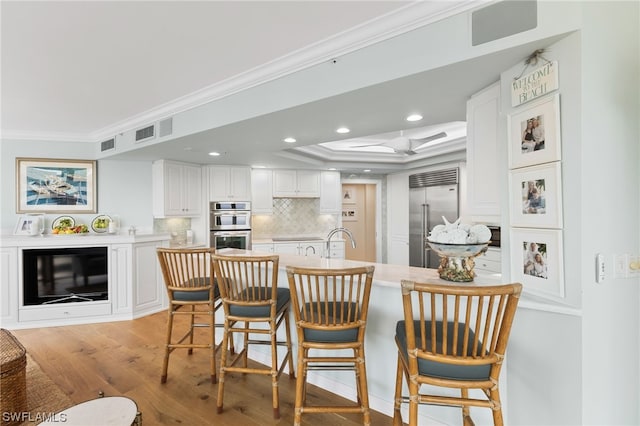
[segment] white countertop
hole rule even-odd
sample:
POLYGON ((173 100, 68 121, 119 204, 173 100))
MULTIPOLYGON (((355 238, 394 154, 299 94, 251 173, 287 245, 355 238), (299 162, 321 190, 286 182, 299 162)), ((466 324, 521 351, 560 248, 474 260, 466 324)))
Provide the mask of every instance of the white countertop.
MULTIPOLYGON (((467 285, 493 285, 502 283, 500 274, 478 274, 474 281, 469 283, 457 283, 440 279, 436 269, 431 269, 401 265, 385 264, 339 259, 301 256, 289 254, 279 254, 279 267, 283 268, 290 265, 294 266, 311 267, 327 269, 337 269, 367 265, 371 265, 375 266, 374 278, 374 284, 382 286, 393 287, 399 287, 401 280, 409 280, 423 282, 428 282, 454 285, 458 284, 467 285)), ((233 254, 242 255, 253 254, 254 252, 248 250, 230 249, 224 249, 217 251, 221 254, 233 254)), ((254 253, 263 255, 267 253, 257 251, 254 253)))
POLYGON ((0 247, 37 247, 68 246, 94 245, 111 244, 121 244, 171 240, 170 234, 144 234, 128 235, 127 233, 113 234, 106 234, 87 233, 83 234, 55 235, 49 234, 33 236, 13 235, 2 235, 0 238, 0 247))

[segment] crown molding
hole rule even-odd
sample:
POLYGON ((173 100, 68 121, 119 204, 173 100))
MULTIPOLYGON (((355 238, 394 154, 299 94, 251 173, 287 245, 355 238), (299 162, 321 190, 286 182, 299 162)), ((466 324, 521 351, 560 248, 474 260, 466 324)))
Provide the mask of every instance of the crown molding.
POLYGON ((87 134, 83 133, 59 132, 49 132, 27 131, 14 130, 10 129, 8 130, 2 130, 1 139, 4 140, 18 140, 41 141, 51 141, 58 142, 62 141, 69 142, 82 142, 82 143, 97 142, 93 139, 87 134))

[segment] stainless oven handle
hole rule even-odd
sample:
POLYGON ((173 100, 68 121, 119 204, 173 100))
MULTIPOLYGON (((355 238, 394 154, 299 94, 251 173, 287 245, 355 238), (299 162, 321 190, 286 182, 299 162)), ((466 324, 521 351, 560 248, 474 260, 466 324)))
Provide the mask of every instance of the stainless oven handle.
POLYGON ((236 236, 249 235, 250 231, 229 232, 225 232, 215 231, 212 233, 216 236, 236 236))

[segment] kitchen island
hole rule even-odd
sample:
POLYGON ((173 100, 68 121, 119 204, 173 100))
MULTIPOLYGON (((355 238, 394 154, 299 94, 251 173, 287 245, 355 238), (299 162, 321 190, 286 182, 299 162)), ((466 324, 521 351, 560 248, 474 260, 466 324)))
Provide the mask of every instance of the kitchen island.
MULTIPOLYGON (((365 344, 370 408, 392 417, 397 359, 397 351, 394 338, 396 321, 403 319, 403 310, 400 286, 401 280, 410 280, 449 284, 459 284, 439 279, 437 270, 415 267, 338 259, 332 259, 284 254, 280 254, 278 282, 279 287, 289 287, 285 267, 290 266, 336 269, 368 265, 375 266, 366 331, 365 344)), ((355 379, 352 372, 318 371, 310 371, 308 382, 355 401, 355 379)), ((459 424, 461 416, 459 408, 428 406, 424 406, 419 410, 420 416, 419 424, 459 424)), ((459 283, 467 286, 492 285, 502 283, 500 274, 493 275, 478 275, 473 283, 459 283)), ((490 409, 471 409, 476 424, 492 424, 490 409)), ((252 359, 267 364, 271 361, 267 347, 264 352, 257 348, 248 354, 252 359)), ((264 252, 232 249, 225 249, 218 252, 225 255, 234 254, 240 255, 261 254, 268 254, 264 252)), ((501 381, 502 393, 505 396, 506 371, 504 368, 501 381)), ((407 419, 406 404, 403 404, 403 418, 407 419)), ((292 330, 293 344, 296 348, 296 333, 292 330)), ((459 394, 452 390, 449 394, 459 394)), ((294 358, 298 352, 294 350, 294 358)))

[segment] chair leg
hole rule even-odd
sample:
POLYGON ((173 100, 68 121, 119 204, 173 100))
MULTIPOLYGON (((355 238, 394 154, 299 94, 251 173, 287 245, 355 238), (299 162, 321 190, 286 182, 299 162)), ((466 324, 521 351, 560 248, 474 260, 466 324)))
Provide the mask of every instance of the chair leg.
POLYGON ((295 379, 296 375, 295 374, 293 358, 292 353, 292 343, 291 334, 289 309, 286 309, 284 313, 285 317, 285 323, 286 345, 287 354, 289 369, 289 375, 290 379, 295 379))
POLYGON ((495 389, 490 389, 490 398, 493 403, 496 407, 492 411, 493 418, 494 422, 494 426, 502 426, 504 425, 501 407, 501 401, 499 391, 496 385, 495 389))
POLYGON ((161 383, 166 383, 167 379, 168 364, 170 352, 170 347, 172 335, 173 319, 173 307, 169 305, 168 314, 165 351, 161 379, 161 383))
POLYGON ((210 332, 211 355, 211 359, 210 363, 211 367, 211 383, 217 383, 216 370, 216 366, 215 357, 216 353, 215 330, 215 312, 212 304, 209 308, 210 332))
POLYGON ((418 426, 418 401, 419 385, 409 379, 408 381, 410 398, 409 403, 409 426, 418 426))
MULTIPOLYGON (((249 337, 249 333, 245 331, 244 336, 244 340, 243 345, 244 343, 243 363, 243 367, 246 368, 248 367, 248 351, 249 343, 248 345, 249 337)), ((247 329, 249 328, 249 322, 244 321, 244 328, 247 329)))
POLYGON ((363 412, 363 422, 364 426, 370 426, 370 413, 368 397, 368 391, 365 356, 364 346, 362 345, 357 349, 359 359, 357 368, 358 384, 359 391, 361 400, 360 404, 363 412))
POLYGON ((279 404, 279 398, 278 375, 278 358, 277 347, 276 324, 276 319, 272 319, 269 324, 271 331, 270 335, 271 341, 271 351, 272 365, 271 369, 272 387, 272 391, 273 413, 274 419, 280 419, 279 404))
POLYGON ((402 392, 402 385, 404 373, 404 368, 402 362, 400 358, 401 354, 398 354, 397 365, 397 370, 395 391, 394 402, 394 407, 393 426, 402 426, 401 404, 402 392))
MULTIPOLYGON (((474 423, 470 415, 470 411, 468 406, 462 406, 462 422, 463 426, 472 426, 475 424, 474 423)), ((461 396, 464 400, 469 398, 469 393, 468 389, 461 388, 461 396)))
MULTIPOLYGON (((191 308, 190 322, 189 335, 189 344, 193 346, 194 336, 194 328, 196 312, 195 311, 195 305, 192 305, 191 308)), ((191 355, 193 354, 193 348, 189 348, 188 350, 188 354, 191 355)))
POLYGON ((304 361, 306 355, 306 351, 300 344, 298 348, 297 369, 296 389, 294 411, 294 426, 301 426, 301 420, 302 408, 304 403, 306 375, 306 367, 304 361))
POLYGON ((225 380, 225 370, 227 363, 227 348, 229 343, 229 339, 232 338, 232 333, 229 332, 230 325, 228 320, 225 319, 223 338, 222 344, 220 366, 220 376, 218 382, 217 409, 218 414, 222 413, 223 409, 224 384, 225 380))

